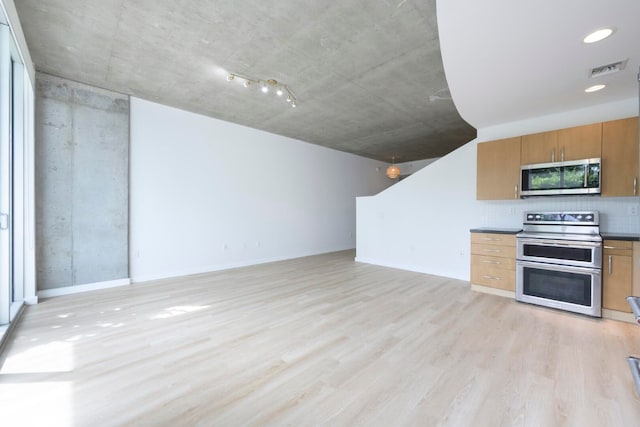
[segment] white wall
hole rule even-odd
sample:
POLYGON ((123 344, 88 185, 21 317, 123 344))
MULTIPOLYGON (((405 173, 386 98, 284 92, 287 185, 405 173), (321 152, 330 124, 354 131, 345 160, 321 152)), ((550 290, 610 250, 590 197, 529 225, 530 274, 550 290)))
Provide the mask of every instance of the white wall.
POLYGON ((400 169, 402 176, 406 176, 411 175, 416 172, 439 159, 440 158, 429 158, 431 159, 426 159, 407 162, 397 163, 397 165, 400 169))
POLYGON ((470 240, 469 229, 479 227, 521 227, 523 212, 530 210, 597 210, 601 212, 601 227, 602 231, 640 233, 640 198, 608 198, 589 196, 538 198, 509 201, 475 201, 476 181, 476 146, 478 142, 494 139, 638 115, 638 97, 626 101, 550 116, 478 130, 478 138, 374 197, 362 197, 357 199, 357 261, 365 262, 467 280, 470 276, 470 240))
POLYGON ((130 226, 130 277, 136 281, 202 272, 346 249, 355 247, 355 197, 375 194, 393 183, 383 174, 387 164, 141 100, 131 98, 130 226))

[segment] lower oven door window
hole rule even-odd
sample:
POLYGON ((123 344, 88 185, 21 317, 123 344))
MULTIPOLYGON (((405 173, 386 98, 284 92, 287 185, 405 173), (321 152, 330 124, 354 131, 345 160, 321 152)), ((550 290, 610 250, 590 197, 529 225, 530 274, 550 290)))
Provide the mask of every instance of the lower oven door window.
POLYGON ((518 262, 517 283, 516 296, 518 300, 567 310, 599 317, 601 313, 601 279, 600 270, 580 267, 573 267, 527 262, 518 262))

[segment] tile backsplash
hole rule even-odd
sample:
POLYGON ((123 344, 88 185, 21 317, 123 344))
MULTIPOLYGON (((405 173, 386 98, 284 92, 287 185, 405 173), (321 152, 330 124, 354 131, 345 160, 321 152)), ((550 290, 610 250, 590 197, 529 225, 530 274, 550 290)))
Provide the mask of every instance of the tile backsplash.
POLYGON ((600 211, 600 227, 603 232, 640 234, 640 197, 607 198, 596 196, 558 196, 556 197, 539 197, 510 201, 493 201, 483 202, 483 226, 490 227, 521 227, 523 219, 523 212, 530 211, 600 211))

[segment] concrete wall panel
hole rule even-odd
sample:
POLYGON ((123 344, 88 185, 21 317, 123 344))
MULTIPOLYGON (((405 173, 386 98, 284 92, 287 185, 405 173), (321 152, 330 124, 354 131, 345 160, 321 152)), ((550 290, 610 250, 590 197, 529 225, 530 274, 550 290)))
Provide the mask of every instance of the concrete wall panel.
POLYGON ((128 278, 128 189, 129 99, 125 96, 38 73, 37 87, 36 142, 37 170, 37 244, 38 290, 48 289, 128 278))

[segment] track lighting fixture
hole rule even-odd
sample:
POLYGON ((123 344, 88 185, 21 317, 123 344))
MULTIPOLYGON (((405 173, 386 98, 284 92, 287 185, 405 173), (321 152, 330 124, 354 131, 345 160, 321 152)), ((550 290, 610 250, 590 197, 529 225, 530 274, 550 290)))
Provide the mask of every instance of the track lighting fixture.
POLYGON ((241 82, 245 88, 249 88, 253 84, 260 86, 261 93, 268 93, 270 89, 274 89, 277 96, 281 97, 286 93, 286 102, 291 104, 292 109, 297 107, 297 100, 292 90, 286 85, 274 79, 257 79, 234 73, 229 73, 226 77, 227 81, 230 82, 237 80, 241 82))

